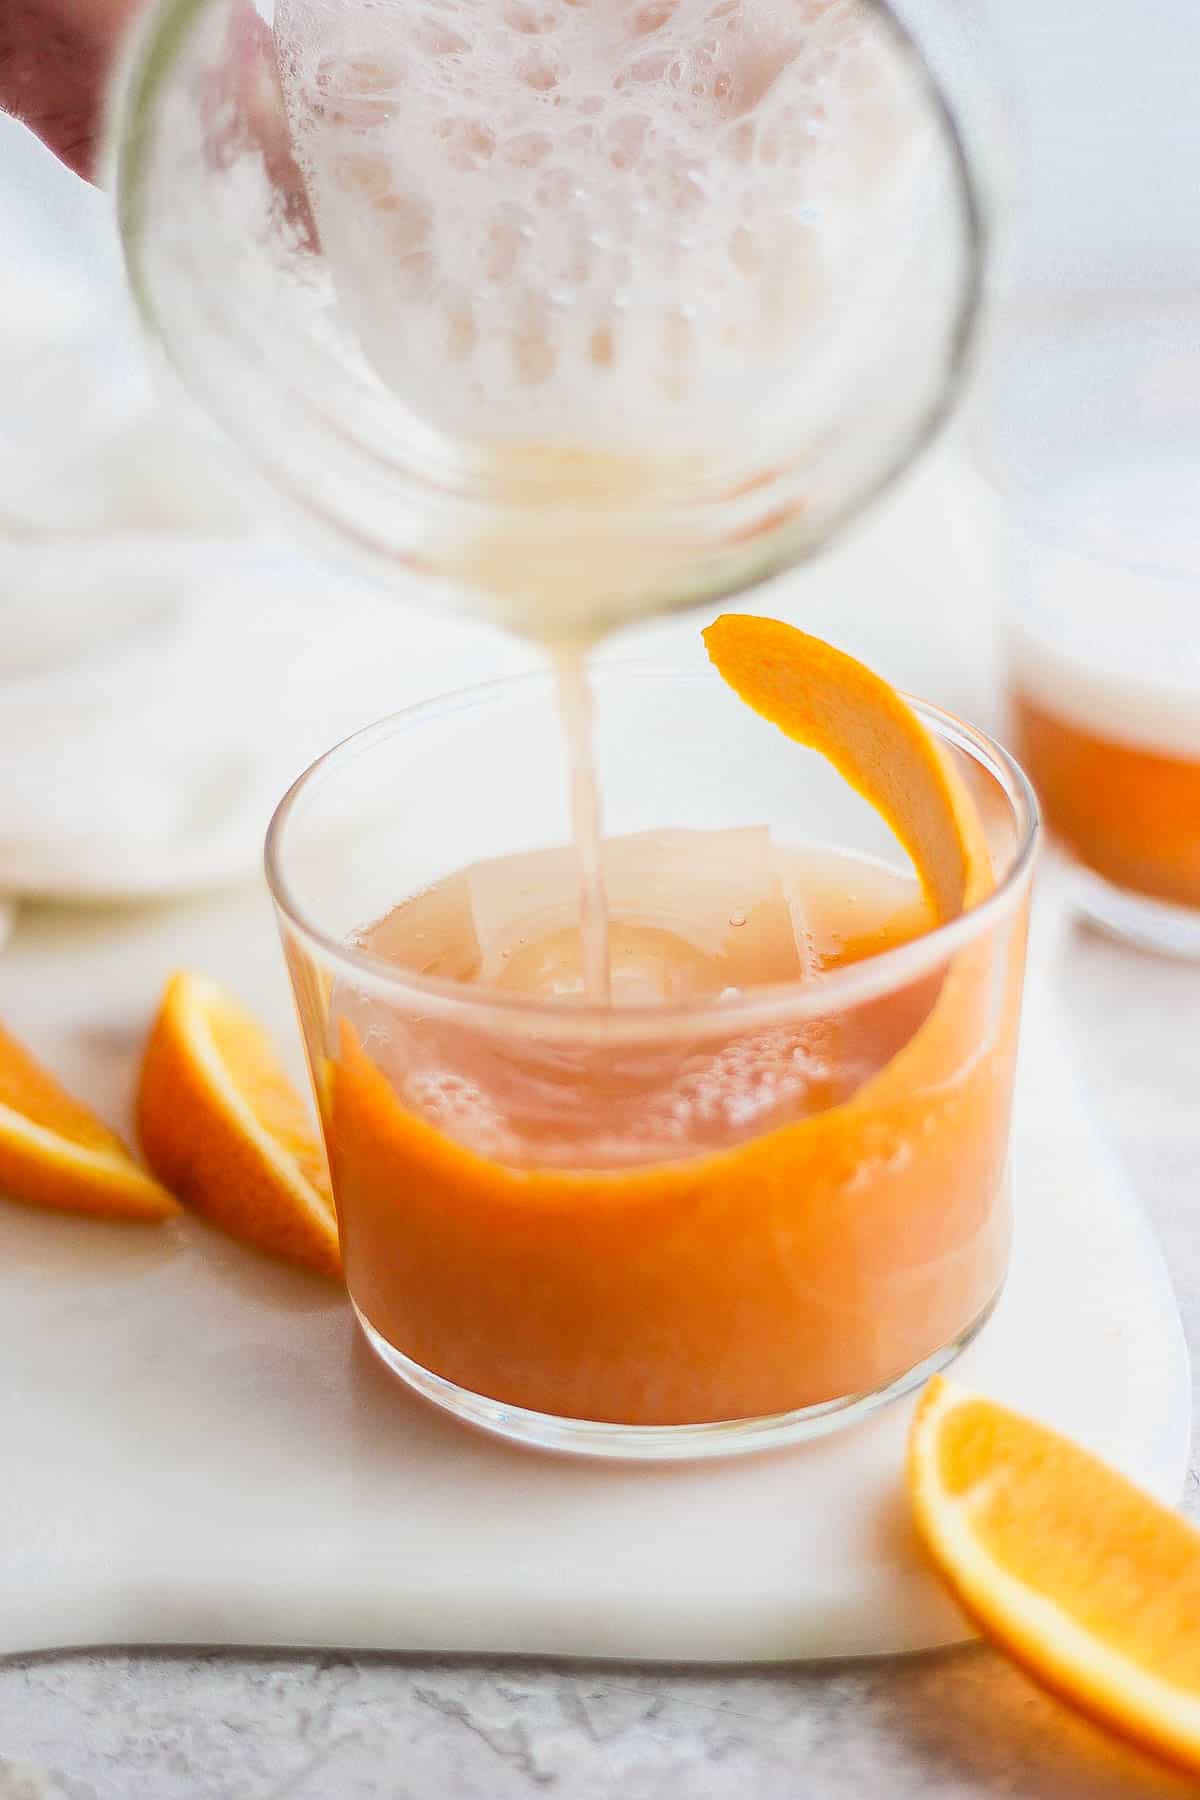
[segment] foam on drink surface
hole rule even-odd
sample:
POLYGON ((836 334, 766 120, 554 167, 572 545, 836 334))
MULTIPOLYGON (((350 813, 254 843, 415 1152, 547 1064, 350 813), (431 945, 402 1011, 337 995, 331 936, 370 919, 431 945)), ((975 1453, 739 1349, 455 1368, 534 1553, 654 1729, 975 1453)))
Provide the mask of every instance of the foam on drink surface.
POLYGON ((858 0, 279 0, 276 32, 293 135, 340 300, 378 372, 416 414, 453 438, 643 451, 685 449, 779 403, 779 382, 808 347, 807 383, 838 379, 815 353, 845 321, 868 253, 886 260, 888 243, 911 253, 914 225, 906 206, 936 150, 927 92, 874 8, 858 0))
MULTIPOLYGON (((429 1017, 414 1024, 361 1000, 353 1022, 377 1063, 412 1110, 480 1154, 515 1165, 604 1167, 687 1155, 721 1147, 841 1101, 886 1062, 922 1018, 933 995, 925 992, 838 1018, 775 1021, 750 1029, 721 1028, 719 1004, 765 985, 805 981, 821 970, 912 937, 929 925, 914 878, 875 862, 821 850, 780 852, 764 827, 713 831, 665 830, 605 841, 603 855, 609 912, 614 1042, 549 1043, 507 1028, 502 1015, 493 1030, 429 1017), (636 1045, 620 1041, 620 1008, 700 1003, 718 1006, 695 1030, 636 1045)), ((584 998, 584 959, 577 918, 576 871, 570 850, 553 848, 476 864, 414 897, 356 936, 357 943, 396 965, 539 1003, 577 1004, 584 998)))

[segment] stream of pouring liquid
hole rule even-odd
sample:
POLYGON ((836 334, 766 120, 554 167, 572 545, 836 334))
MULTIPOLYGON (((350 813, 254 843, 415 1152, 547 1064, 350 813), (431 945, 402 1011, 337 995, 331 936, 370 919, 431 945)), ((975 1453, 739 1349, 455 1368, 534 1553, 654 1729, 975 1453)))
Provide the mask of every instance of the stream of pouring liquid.
POLYGON ((611 1004, 610 948, 602 853, 602 804, 594 752, 594 715, 588 668, 590 654, 622 612, 612 606, 613 595, 640 597, 630 612, 646 617, 661 609, 651 601, 678 589, 679 576, 668 545, 624 536, 619 524, 621 506, 679 475, 660 458, 547 445, 510 452, 506 462, 527 480, 535 476, 543 495, 557 504, 561 521, 557 529, 537 529, 505 521, 442 545, 437 560, 441 573, 486 599, 486 610, 494 622, 539 648, 549 658, 555 680, 572 834, 578 869, 580 943, 584 998, 589 1006, 611 1004))
POLYGON ((572 647, 552 653, 568 773, 570 810, 579 879, 580 911, 579 923, 585 998, 590 1005, 608 1006, 611 1000, 608 911, 601 856, 601 815, 599 787, 595 765, 593 708, 584 648, 572 647))

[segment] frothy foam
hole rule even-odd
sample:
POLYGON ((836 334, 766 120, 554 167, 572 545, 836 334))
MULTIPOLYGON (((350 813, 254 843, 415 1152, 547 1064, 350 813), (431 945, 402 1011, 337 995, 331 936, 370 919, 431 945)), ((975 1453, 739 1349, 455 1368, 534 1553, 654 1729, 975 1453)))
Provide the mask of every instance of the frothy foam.
MULTIPOLYGON (((340 1001, 373 1060, 413 1112, 473 1151, 516 1167, 613 1167, 698 1154, 819 1111, 848 1098, 908 1040, 922 1013, 908 1004, 744 1028, 721 1028, 718 995, 751 992, 762 983, 801 982, 845 955, 847 938, 880 933, 880 946, 912 936, 918 888, 913 877, 874 862, 816 849, 779 851, 764 827, 731 830, 643 832, 606 843, 613 913, 613 996, 616 1007, 705 1002, 694 1033, 667 1031, 646 1041, 552 1041, 435 1017, 413 1020, 368 999, 340 1001)), ((442 974, 542 1005, 582 998, 582 957, 578 929, 561 927, 568 896, 557 883, 570 858, 558 850, 526 853, 463 871, 399 906, 353 940, 401 967, 442 974)))
POLYGON ((1097 736, 1166 755, 1200 759, 1200 633, 1195 599, 1200 566, 1195 529, 1196 501, 1200 486, 1200 441, 1189 440, 1161 447, 1097 452, 1067 479, 1040 491, 1024 559, 1027 588, 1016 609, 1010 646, 1015 681, 1040 707, 1097 736))
POLYGON ((696 447, 696 431, 728 429, 729 418, 779 403, 779 374, 809 351, 808 384, 838 377, 815 366, 852 312, 868 240, 877 264, 888 240, 912 250, 912 195, 932 152, 928 97, 878 14, 854 0, 456 0, 281 0, 275 22, 293 134, 341 301, 378 372, 418 415, 452 436, 613 446, 696 447))
POLYGON ((428 1122, 481 1155, 518 1166, 609 1167, 692 1154, 727 1145, 753 1133, 824 1108, 849 1095, 872 1071, 870 1060, 829 1055, 822 1026, 804 1032, 783 1028, 745 1036, 708 1052, 693 1053, 681 1063, 663 1055, 657 1083, 643 1065, 636 1088, 623 1095, 611 1084, 595 1094, 582 1079, 583 1099, 574 1087, 560 1095, 539 1082, 534 1107, 528 1092, 520 1096, 524 1106, 515 1110, 516 1091, 508 1093, 505 1107, 483 1086, 444 1069, 398 1072, 397 1086, 406 1103, 428 1122))

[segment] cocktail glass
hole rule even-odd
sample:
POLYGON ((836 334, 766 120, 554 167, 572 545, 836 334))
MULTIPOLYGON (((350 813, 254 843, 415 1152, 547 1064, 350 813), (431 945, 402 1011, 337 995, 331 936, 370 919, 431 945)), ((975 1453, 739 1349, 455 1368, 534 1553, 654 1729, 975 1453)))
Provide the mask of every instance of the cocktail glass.
POLYGON ((1200 531, 1200 348, 1191 316, 1135 306, 1127 316, 1022 342, 1019 356, 998 375, 991 460, 1004 495, 1011 531, 1006 617, 1013 744, 1039 791, 1048 826, 1072 859, 1072 888, 1082 911, 1113 933, 1158 951, 1200 957, 1200 531))
POLYGON ((537 1446, 625 1457, 689 1457, 791 1442, 857 1419, 950 1360, 987 1318, 1004 1278, 1009 1242, 1008 1133, 1036 812, 1025 778, 1000 747, 931 706, 917 708, 973 796, 988 835, 997 887, 979 907, 855 961, 845 940, 869 931, 879 882, 903 883, 903 856, 876 814, 823 762, 752 715, 712 673, 682 676, 614 667, 596 671, 597 761, 607 811, 611 926, 626 945, 633 986, 614 975, 614 1006, 588 1007, 567 982, 539 992, 506 981, 503 960, 570 934, 576 911, 569 828, 557 765, 560 731, 551 681, 535 676, 449 696, 375 725, 324 757, 290 791, 271 826, 267 863, 326 1134, 351 1298, 373 1349, 403 1381, 461 1418, 537 1446), (689 939, 683 998, 651 992, 664 924, 689 939), (812 868, 834 868, 832 932, 843 944, 840 967, 812 962, 823 889, 812 868), (755 985, 762 969, 789 970, 788 978, 755 985))

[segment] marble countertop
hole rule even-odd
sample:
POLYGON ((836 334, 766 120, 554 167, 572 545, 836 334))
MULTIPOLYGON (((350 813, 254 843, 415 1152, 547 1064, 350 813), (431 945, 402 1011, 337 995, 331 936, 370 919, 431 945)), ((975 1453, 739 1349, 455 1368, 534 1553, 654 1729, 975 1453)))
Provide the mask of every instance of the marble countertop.
MULTIPOLYGON (((1194 1788, 1079 1722, 986 1649, 975 1647, 898 1661, 762 1670, 699 1670, 328 1654, 126 1651, 48 1655, 0 1662, 0 1800, 451 1800, 512 1800, 541 1793, 585 1800, 822 1800, 886 1794, 889 1800, 968 1800, 998 1794, 1028 1800, 1110 1800, 1194 1792, 1194 1788)), ((1063 974, 1063 1000, 1097 1109, 1166 1248, 1194 1358, 1200 1353, 1200 1190, 1200 969, 1142 956, 1081 929, 1074 937, 1063 974)), ((1200 1466, 1194 1456, 1185 1506, 1200 1519, 1200 1466)))

